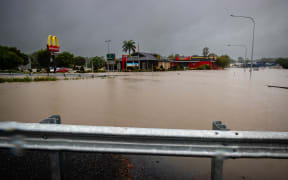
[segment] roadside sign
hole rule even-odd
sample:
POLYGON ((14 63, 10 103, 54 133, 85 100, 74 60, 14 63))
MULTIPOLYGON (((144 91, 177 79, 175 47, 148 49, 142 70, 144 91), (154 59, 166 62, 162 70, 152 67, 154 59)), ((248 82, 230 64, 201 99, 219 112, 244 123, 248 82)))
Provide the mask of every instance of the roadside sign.
POLYGON ((106 55, 108 61, 109 60, 115 60, 115 53, 110 53, 106 55))

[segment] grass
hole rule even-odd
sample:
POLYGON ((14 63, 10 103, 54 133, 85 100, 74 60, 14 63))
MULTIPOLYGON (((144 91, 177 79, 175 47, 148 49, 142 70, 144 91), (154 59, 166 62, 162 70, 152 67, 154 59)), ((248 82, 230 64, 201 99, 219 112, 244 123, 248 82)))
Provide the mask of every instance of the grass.
MULTIPOLYGON (((11 82, 31 82, 48 81, 54 81, 61 80, 55 77, 47 76, 49 77, 36 77, 32 78, 28 76, 25 77, 19 78, 14 77, 12 78, 0 78, 0 83, 11 82)), ((89 77, 78 77, 68 78, 66 77, 62 80, 74 80, 89 79, 89 77)), ((101 77, 102 79, 106 78, 110 79, 111 78, 115 78, 113 77, 101 77)), ((94 78, 94 76, 91 77, 94 78)))
POLYGON ((58 79, 55 77, 36 77, 32 80, 37 81, 55 81, 58 79))
POLYGON ((30 82, 33 80, 29 77, 27 76, 23 78, 0 78, 0 83, 9 82, 30 82))
POLYGON ((27 76, 23 78, 14 78, 16 77, 10 78, 0 78, 0 83, 9 82, 27 82, 38 81, 36 82, 41 81, 54 81, 59 80, 55 77, 35 77, 33 80, 31 77, 27 76))

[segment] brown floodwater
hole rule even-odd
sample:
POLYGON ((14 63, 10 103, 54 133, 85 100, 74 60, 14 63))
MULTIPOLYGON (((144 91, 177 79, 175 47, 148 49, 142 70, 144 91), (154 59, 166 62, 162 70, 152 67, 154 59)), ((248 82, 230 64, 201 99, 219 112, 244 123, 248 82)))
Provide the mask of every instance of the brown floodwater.
MULTIPOLYGON (((251 81, 248 72, 237 68, 217 71, 187 71, 131 73, 113 73, 115 74, 126 75, 112 78, 98 78, 79 80, 63 80, 52 82, 8 83, 0 83, 0 121, 38 122, 51 115, 57 114, 61 115, 63 124, 74 124, 108 126, 120 126, 154 128, 199 129, 211 129, 213 120, 221 121, 227 125, 229 129, 240 130, 288 131, 288 89, 270 88, 266 85, 288 86, 288 71, 277 69, 263 69, 253 72, 251 81)), ((224 171, 226 179, 287 179, 288 160, 255 160, 239 159, 225 161, 224 171)), ((188 173, 197 172, 199 176, 188 176, 198 179, 209 179, 210 159, 204 159, 200 162, 194 158, 171 158, 161 159, 164 165, 173 169, 170 173, 184 172, 188 173), (172 168, 173 164, 177 164, 178 168, 172 168), (193 167, 193 171, 188 170, 193 167)))

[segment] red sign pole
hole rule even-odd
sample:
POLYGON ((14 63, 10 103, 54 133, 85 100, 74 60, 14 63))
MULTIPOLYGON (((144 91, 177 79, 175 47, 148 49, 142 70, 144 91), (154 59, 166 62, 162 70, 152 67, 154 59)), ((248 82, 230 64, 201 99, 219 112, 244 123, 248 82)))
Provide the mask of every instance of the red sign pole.
POLYGON ((127 58, 127 55, 122 55, 122 70, 125 70, 127 58))

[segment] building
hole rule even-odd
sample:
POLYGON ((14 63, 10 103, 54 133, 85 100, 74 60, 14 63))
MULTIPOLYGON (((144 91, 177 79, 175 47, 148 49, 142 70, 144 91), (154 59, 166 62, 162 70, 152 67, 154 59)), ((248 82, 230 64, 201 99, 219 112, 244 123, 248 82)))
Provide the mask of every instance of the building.
POLYGON ((132 54, 130 55, 132 56, 122 55, 122 58, 118 59, 116 63, 119 70, 120 65, 122 70, 136 69, 147 70, 162 70, 175 69, 179 68, 181 69, 185 68, 190 69, 195 69, 202 65, 208 64, 213 70, 215 67, 215 62, 216 58, 214 57, 207 57, 201 56, 193 57, 187 56, 189 57, 180 56, 182 57, 169 58, 163 57, 158 54, 153 53, 137 52, 132 54))
POLYGON ((172 65, 172 67, 177 66, 179 66, 191 69, 195 69, 199 67, 200 66, 204 65, 208 65, 212 68, 210 69, 215 69, 216 67, 215 63, 216 61, 216 57, 196 56, 194 57, 188 56, 189 57, 181 56, 180 57, 170 58, 172 65))

